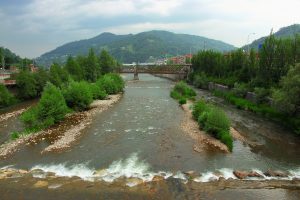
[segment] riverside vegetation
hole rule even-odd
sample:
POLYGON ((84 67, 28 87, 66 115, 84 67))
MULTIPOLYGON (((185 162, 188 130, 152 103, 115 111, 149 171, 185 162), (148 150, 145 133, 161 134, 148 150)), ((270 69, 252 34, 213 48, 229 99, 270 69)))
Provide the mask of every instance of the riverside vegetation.
POLYGON ((192 66, 193 72, 189 76, 189 82, 199 88, 208 89, 209 82, 219 83, 228 86, 232 92, 226 92, 216 91, 213 93, 217 96, 223 97, 228 101, 241 109, 249 110, 280 122, 288 127, 293 129, 295 133, 300 134, 300 55, 300 35, 295 35, 294 38, 281 39, 277 39, 271 34, 265 41, 257 53, 252 49, 250 52, 246 53, 241 49, 236 50, 224 55, 222 53, 211 51, 202 51, 193 56, 192 61, 192 66), (250 101, 245 99, 247 92, 255 93, 255 101, 250 101))
MULTIPOLYGON (((225 112, 216 106, 215 105, 207 103, 202 99, 194 104, 192 113, 193 117, 198 123, 200 128, 214 137, 218 139, 227 146, 231 152, 233 148, 233 140, 230 134, 230 119, 226 116, 225 112)), ((196 92, 185 83, 181 81, 175 85, 174 89, 171 91, 170 96, 175 99, 178 100, 181 105, 186 103, 187 99, 195 100, 196 92)))
POLYGON ((109 56, 104 59, 103 56, 98 59, 92 49, 87 57, 80 56, 75 59, 69 57, 68 61, 64 67, 54 63, 48 71, 41 69, 36 73, 30 73, 25 70, 20 72, 17 76, 18 97, 22 99, 26 99, 35 98, 41 96, 37 105, 32 107, 22 114, 20 118, 25 125, 25 130, 21 132, 13 132, 10 136, 14 139, 19 137, 20 135, 32 133, 48 127, 64 119, 67 113, 75 111, 82 111, 88 109, 93 100, 99 99, 101 100, 106 98, 110 94, 116 94, 124 90, 124 80, 117 74, 111 73, 114 69, 113 62, 108 62, 107 59, 112 60, 113 58, 109 56))

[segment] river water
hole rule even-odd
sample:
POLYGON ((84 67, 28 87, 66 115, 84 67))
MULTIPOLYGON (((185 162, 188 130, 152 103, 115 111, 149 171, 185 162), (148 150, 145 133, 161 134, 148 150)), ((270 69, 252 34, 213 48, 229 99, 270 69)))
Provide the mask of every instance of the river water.
MULTIPOLYGON (((232 170, 237 169, 264 171, 270 168, 280 170, 290 171, 295 176, 300 177, 300 140, 285 128, 246 111, 238 110, 220 99, 212 96, 207 91, 197 90, 198 97, 203 97, 221 106, 228 114, 234 127, 245 136, 259 145, 252 148, 238 141, 234 142, 233 152, 229 154, 217 152, 206 152, 198 153, 193 150, 194 141, 187 136, 180 128, 184 115, 183 111, 175 100, 171 99, 169 94, 174 83, 168 80, 148 75, 139 74, 140 82, 127 81, 124 95, 120 101, 112 108, 96 116, 90 127, 86 129, 83 138, 68 151, 63 153, 49 153, 41 155, 41 151, 49 145, 46 140, 38 144, 26 146, 8 159, 0 161, 0 167, 11 165, 16 168, 29 169, 42 169, 46 171, 50 171, 62 176, 77 176, 87 179, 92 177, 95 170, 106 169, 103 180, 110 182, 122 176, 131 177, 138 177, 148 181, 157 173, 166 177, 171 176, 186 179, 181 172, 192 170, 205 175, 198 181, 206 181, 213 176, 211 172, 220 171, 226 177, 233 177, 232 170)), ((126 80, 131 80, 133 75, 123 75, 126 80)), ((20 123, 15 118, 16 124, 20 123)), ((4 131, 9 132, 9 127, 4 131)))

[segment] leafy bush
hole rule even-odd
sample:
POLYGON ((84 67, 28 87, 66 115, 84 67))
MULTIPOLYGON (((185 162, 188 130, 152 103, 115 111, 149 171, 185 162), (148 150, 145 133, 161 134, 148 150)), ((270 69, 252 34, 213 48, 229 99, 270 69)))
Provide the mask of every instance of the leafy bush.
POLYGON ((195 87, 204 89, 208 89, 209 80, 207 76, 202 72, 203 73, 196 74, 193 78, 193 82, 192 82, 195 87))
POLYGON ((69 111, 65 101, 62 95, 60 90, 52 84, 51 83, 47 83, 42 94, 41 98, 39 102, 36 106, 31 108, 25 112, 21 115, 21 120, 24 122, 28 129, 35 131, 52 125, 62 120, 65 116, 68 111, 69 111))
POLYGON ((34 98, 38 96, 37 86, 36 85, 36 81, 34 77, 34 75, 27 71, 21 71, 16 77, 16 85, 18 89, 18 91, 17 95, 20 99, 24 99, 25 100, 34 98))
POLYGON ((230 151, 232 151, 233 145, 233 141, 231 136, 229 132, 230 128, 230 121, 226 115, 224 111, 212 105, 205 103, 205 100, 201 100, 194 104, 192 115, 193 114, 194 119, 197 119, 199 126, 203 128, 206 132, 211 134, 222 142, 227 146, 230 151))
POLYGON ((15 103, 16 101, 16 99, 14 97, 7 89, 4 85, 0 84, 0 107, 3 107, 11 105, 15 103))
POLYGON ((214 107, 212 107, 209 111, 207 115, 207 119, 205 125, 205 129, 206 131, 215 135, 217 135, 222 131, 229 131, 230 127, 230 122, 224 111, 221 110, 221 109, 214 107))
POLYGON ((196 92, 185 83, 186 82, 181 81, 175 85, 174 90, 174 91, 178 92, 181 96, 188 98, 190 98, 196 96, 196 92))
POLYGON ((20 136, 19 132, 14 131, 14 132, 11 133, 11 139, 14 140, 19 138, 20 136))
POLYGON ((123 89, 125 85, 124 81, 120 75, 111 73, 110 74, 106 74, 99 79, 98 80, 96 83, 98 86, 103 87, 107 94, 116 94, 123 91, 123 89))
POLYGON ((195 103, 193 109, 192 114, 195 120, 197 120, 199 118, 200 114, 207 110, 208 107, 206 103, 202 98, 201 100, 195 103))
POLYGON ((180 99, 181 97, 181 95, 176 91, 172 90, 170 94, 171 97, 175 99, 180 99))
POLYGON ((89 83, 85 82, 71 82, 67 87, 63 89, 63 95, 68 106, 69 107, 75 110, 80 110, 78 111, 86 110, 93 100, 93 95, 91 91, 89 83))
POLYGON ((106 98, 107 96, 107 94, 105 90, 101 87, 99 86, 101 85, 94 84, 90 84, 90 90, 92 94, 93 98, 94 99, 98 99, 102 100, 106 98))
POLYGON ((182 98, 179 100, 179 104, 182 105, 187 103, 187 100, 184 98, 182 98))

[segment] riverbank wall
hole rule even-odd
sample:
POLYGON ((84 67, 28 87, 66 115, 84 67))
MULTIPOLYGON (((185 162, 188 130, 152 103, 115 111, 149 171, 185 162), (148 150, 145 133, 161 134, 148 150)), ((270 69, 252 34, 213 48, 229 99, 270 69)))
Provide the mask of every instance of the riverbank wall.
POLYGON ((184 74, 151 74, 157 77, 164 78, 174 81, 177 81, 186 80, 186 75, 184 74))

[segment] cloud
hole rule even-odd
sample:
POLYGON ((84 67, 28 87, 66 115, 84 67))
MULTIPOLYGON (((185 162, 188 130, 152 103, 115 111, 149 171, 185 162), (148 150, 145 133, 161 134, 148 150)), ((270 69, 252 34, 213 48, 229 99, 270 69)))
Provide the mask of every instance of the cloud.
POLYGON ((104 31, 109 31, 122 34, 135 33, 156 29, 173 31, 179 33, 185 33, 203 36, 224 41, 239 46, 244 45, 247 41, 247 35, 255 31, 256 36, 251 36, 251 40, 255 39, 268 34, 271 28, 277 30, 281 27, 296 23, 300 21, 300 15, 298 11, 300 4, 300 0, 286 0, 283 2, 280 0, 227 0, 59 0, 23 0, 22 4, 12 1, 0 2, 0 34, 1 42, 0 44, 12 49, 23 56, 35 57, 58 46, 71 41, 93 37, 104 31))

